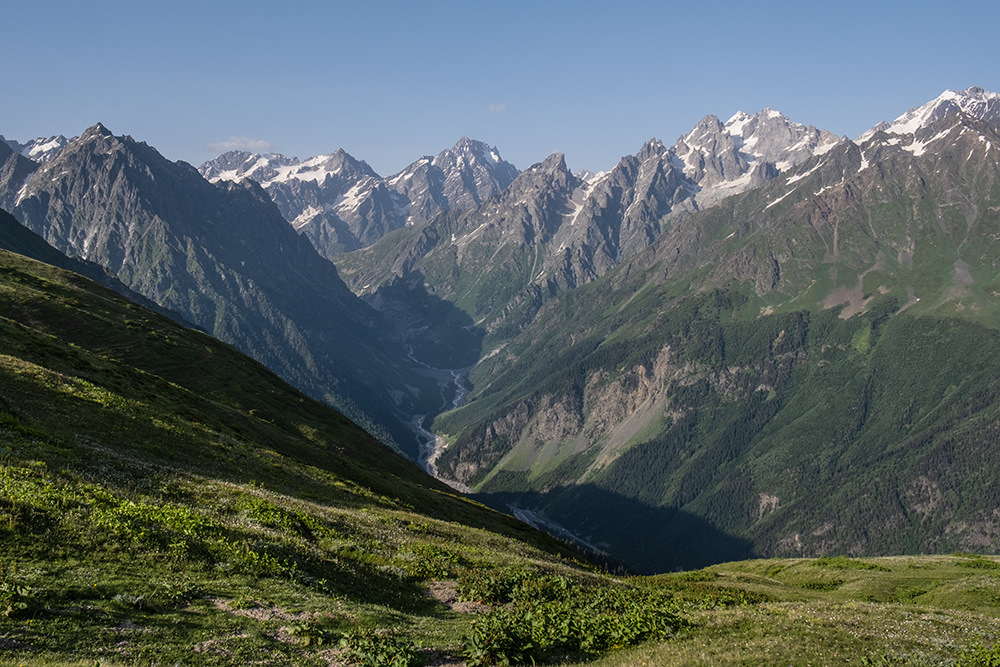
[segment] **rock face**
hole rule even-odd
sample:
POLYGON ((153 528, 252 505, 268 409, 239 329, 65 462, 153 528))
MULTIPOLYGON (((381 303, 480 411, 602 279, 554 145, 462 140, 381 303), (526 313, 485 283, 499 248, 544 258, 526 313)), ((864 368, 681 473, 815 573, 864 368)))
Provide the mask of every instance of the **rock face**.
POLYGON ((0 141, 0 208, 7 210, 12 209, 16 202, 19 191, 29 177, 38 167, 37 163, 15 151, 6 143, 0 141))
POLYGON ((39 236, 19 223, 15 218, 5 211, 0 210, 0 249, 16 253, 84 276, 116 292, 138 304, 155 311, 187 326, 192 326, 185 318, 175 311, 166 309, 124 285, 111 271, 97 263, 88 261, 78 257, 69 257, 54 248, 39 236))
POLYGON ((421 158, 396 175, 382 179, 363 161, 357 160, 342 150, 301 161, 276 154, 261 155, 243 152, 229 152, 201 166, 200 171, 209 181, 253 179, 265 189, 294 228, 311 240, 320 253, 330 258, 371 244, 392 230, 425 223, 443 212, 473 208, 509 185, 518 173, 515 167, 501 159, 497 149, 463 137, 455 146, 434 156, 421 158))
POLYGON ((112 271, 129 287, 255 357, 297 387, 341 409, 389 442, 405 442, 409 435, 395 414, 395 402, 405 401, 406 392, 397 388, 421 386, 419 380, 410 377, 404 353, 383 338, 381 316, 354 296, 341 281, 335 268, 287 224, 267 194, 253 181, 209 183, 190 165, 168 161, 153 149, 128 137, 117 137, 98 124, 73 141, 32 175, 15 195, 14 216, 62 252, 96 262, 112 271))

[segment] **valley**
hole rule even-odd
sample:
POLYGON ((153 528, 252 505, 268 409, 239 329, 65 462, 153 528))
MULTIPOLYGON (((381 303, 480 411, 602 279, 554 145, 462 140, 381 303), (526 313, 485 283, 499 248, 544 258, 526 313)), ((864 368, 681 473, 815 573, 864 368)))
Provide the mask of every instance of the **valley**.
POLYGON ((262 663, 269 664, 793 664, 806 653, 818 664, 986 665, 997 659, 1000 561, 1000 95, 973 88, 951 91, 851 139, 793 121, 774 109, 704 119, 670 146, 653 137, 605 173, 572 171, 561 152, 519 171, 491 145, 467 137, 386 177, 341 149, 302 160, 277 153, 228 152, 196 168, 97 123, 77 137, 0 142, 0 549, 0 660, 26 664, 262 663))

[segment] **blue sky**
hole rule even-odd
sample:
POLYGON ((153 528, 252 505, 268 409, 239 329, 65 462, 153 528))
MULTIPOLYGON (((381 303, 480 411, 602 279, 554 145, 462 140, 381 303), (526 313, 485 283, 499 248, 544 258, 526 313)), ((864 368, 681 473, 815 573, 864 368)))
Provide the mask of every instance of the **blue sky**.
POLYGON ((1000 93, 1000 58, 996 35, 1000 4, 957 0, 950 3, 855 1, 823 3, 755 1, 645 2, 434 2, 295 2, 76 2, 4 2, 4 56, 0 68, 6 88, 0 113, 0 135, 20 140, 60 133, 71 137, 97 122, 151 144, 169 158, 200 164, 230 145, 243 144, 305 158, 341 147, 387 176, 418 158, 452 146, 463 134, 497 146, 503 157, 522 169, 554 152, 564 152, 571 169, 606 170, 654 136, 669 144, 709 113, 726 119, 740 109, 752 113, 769 105, 797 121, 854 137, 881 120, 889 120, 949 89, 979 85, 1000 93))

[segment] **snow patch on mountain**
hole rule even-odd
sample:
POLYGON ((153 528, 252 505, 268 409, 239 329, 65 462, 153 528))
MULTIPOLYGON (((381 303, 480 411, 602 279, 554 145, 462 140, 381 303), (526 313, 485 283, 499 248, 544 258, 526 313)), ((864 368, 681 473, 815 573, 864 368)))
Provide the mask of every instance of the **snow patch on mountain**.
POLYGON ((791 176, 787 179, 787 184, 791 185, 807 177, 818 170, 821 166, 823 162, 818 162, 817 164, 808 170, 802 173, 791 176))
POLYGON ((759 185, 773 176, 786 171, 816 155, 825 154, 845 139, 824 130, 794 122, 777 110, 766 108, 754 115, 739 111, 722 124, 716 116, 707 116, 693 129, 677 141, 672 150, 686 177, 691 180, 691 189, 697 206, 702 208, 729 196, 759 185))
POLYGON ((1000 122, 1000 95, 987 91, 980 87, 972 87, 963 91, 945 90, 941 95, 921 106, 906 112, 890 123, 884 122, 878 124, 858 137, 854 142, 860 144, 868 141, 879 131, 894 135, 905 135, 914 134, 947 115, 960 112, 981 120, 995 123, 1000 122))
POLYGON ((901 146, 902 149, 912 153, 915 156, 919 156, 925 153, 928 146, 943 138, 951 133, 951 128, 940 132, 933 137, 924 141, 915 141, 906 146, 901 146))
POLYGON ((303 160, 276 154, 260 154, 232 151, 202 165, 200 172, 212 182, 254 180, 266 190, 285 218, 327 257, 369 245, 391 231, 406 226, 423 224, 446 211, 474 208, 509 185, 519 173, 514 166, 504 161, 495 147, 463 137, 455 146, 436 155, 422 157, 397 174, 383 179, 366 163, 341 150, 303 160))
POLYGON ((0 141, 3 141, 15 151, 39 164, 43 164, 49 160, 71 141, 62 135, 56 135, 45 138, 39 138, 23 143, 0 136, 0 141))

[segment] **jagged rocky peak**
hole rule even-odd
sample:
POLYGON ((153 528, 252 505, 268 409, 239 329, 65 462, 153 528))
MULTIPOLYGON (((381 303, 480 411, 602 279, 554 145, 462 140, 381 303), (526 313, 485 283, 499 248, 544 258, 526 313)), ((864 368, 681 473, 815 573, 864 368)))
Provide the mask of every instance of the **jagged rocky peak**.
POLYGON ((761 184, 778 174, 816 155, 825 153, 844 140, 828 131, 794 122, 780 112, 766 107, 755 115, 739 111, 723 124, 715 115, 706 116, 689 132, 680 138, 671 149, 686 178, 690 180, 696 206, 702 208, 729 196, 761 184))
POLYGON ((114 136, 112 132, 105 126, 101 122, 97 122, 96 124, 86 130, 82 136, 84 138, 94 135, 99 135, 107 137, 114 136))
POLYGON ((114 139, 115 135, 105 126, 100 121, 94 125, 86 129, 74 143, 77 141, 85 143, 90 141, 106 139, 114 139))
POLYGON ((654 137, 647 140, 636 155, 639 160, 643 162, 654 157, 659 157, 667 153, 669 151, 660 140, 654 137))
MULTIPOLYGON (((70 140, 54 157, 42 166, 39 173, 46 173, 52 171, 52 165, 66 156, 88 156, 96 159, 101 156, 116 153, 140 154, 147 157, 150 152, 157 153, 154 149, 144 142, 136 141, 131 135, 116 135, 102 123, 98 122, 84 131, 81 135, 70 140)), ((178 162, 186 169, 196 170, 186 163, 178 162)))
POLYGON ((971 87, 963 91, 947 90, 934 99, 919 107, 908 111, 897 118, 891 123, 885 122, 879 123, 856 139, 856 143, 864 143, 879 131, 889 134, 904 135, 912 134, 931 125, 938 120, 948 115, 961 112, 978 119, 993 123, 1000 123, 1000 95, 986 90, 980 87, 971 87))
POLYGON ((452 157, 471 158, 481 161, 486 164, 491 164, 498 165, 504 162, 500 156, 499 152, 495 146, 491 146, 481 141, 471 139, 463 136, 451 149, 441 152, 435 157, 435 161, 452 157))
POLYGON ((686 134, 677 140, 673 148, 674 152, 682 159, 694 151, 703 151, 718 152, 720 145, 727 149, 735 144, 726 129, 717 116, 713 115, 706 115, 686 134))
POLYGON ((739 152, 735 139, 726 129, 717 116, 707 115, 690 132, 679 139, 672 149, 683 164, 683 170, 685 175, 703 188, 709 187, 723 181, 734 180, 744 173, 748 165, 746 159, 739 152))
POLYGON ((567 174, 570 174, 566 164, 564 153, 554 153, 549 156, 541 163, 539 165, 540 170, 544 171, 563 172, 567 174))
POLYGON ((340 148, 331 153, 317 156, 303 161, 276 153, 259 154, 242 151, 232 151, 202 165, 199 171, 211 181, 252 179, 265 187, 278 183, 287 183, 297 181, 314 181, 321 184, 330 176, 351 180, 365 177, 380 178, 367 163, 352 156, 340 148))
POLYGON ((775 165, 780 172, 815 155, 826 152, 844 139, 826 130, 819 130, 811 125, 807 126, 792 121, 780 112, 766 107, 760 112, 752 116, 740 111, 725 124, 727 132, 733 136, 741 152, 759 161, 769 162, 775 165))
POLYGON ((445 211, 472 209, 507 188, 519 174, 516 167, 502 159, 498 150, 483 142, 463 137, 453 147, 440 152, 435 156, 425 156, 414 162, 400 172, 386 179, 386 184, 398 197, 406 226, 422 225, 445 211))
POLYGON ((527 187, 535 187, 544 182, 551 185, 576 187, 580 182, 568 168, 563 153, 553 153, 544 160, 531 166, 519 175, 511 185, 511 190, 527 187))
POLYGON ((20 193, 18 201, 29 192, 39 187, 39 181, 54 172, 56 164, 77 154, 92 155, 109 154, 121 148, 121 140, 117 137, 105 126, 100 122, 86 129, 82 134, 69 141, 59 152, 57 156, 39 167, 36 173, 25 186, 25 191, 20 193), (100 146, 99 150, 94 148, 94 144, 100 146))
POLYGON ((505 189, 498 203, 498 208, 504 210, 519 206, 539 204, 545 206, 556 201, 563 201, 572 194, 574 190, 584 184, 567 167, 563 153, 553 153, 543 161, 532 165, 519 174, 517 178, 505 189))
POLYGON ((507 187, 518 175, 517 167, 502 159, 497 148, 480 141, 463 136, 453 147, 442 151, 435 156, 425 156, 414 162, 405 169, 387 179, 390 187, 400 192, 415 190, 411 183, 416 179, 424 186, 423 180, 427 178, 440 181, 445 190, 443 194, 452 205, 448 208, 462 207, 465 199, 459 191, 467 190, 474 203, 479 203, 507 187), (453 183, 447 184, 450 177, 453 183))

